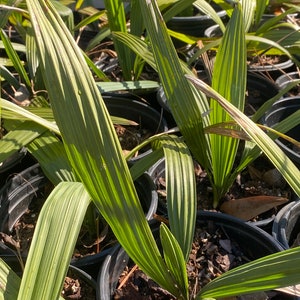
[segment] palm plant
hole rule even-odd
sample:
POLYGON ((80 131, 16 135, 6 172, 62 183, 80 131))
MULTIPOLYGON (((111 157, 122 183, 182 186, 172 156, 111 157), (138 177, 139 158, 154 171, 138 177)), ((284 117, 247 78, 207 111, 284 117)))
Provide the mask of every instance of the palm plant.
MULTIPOLYGON (((187 67, 182 71, 181 63, 176 58, 176 53, 166 31, 161 28, 157 29, 152 17, 144 20, 152 43, 153 57, 148 47, 144 42, 131 36, 120 33, 113 34, 139 54, 158 71, 164 91, 173 115, 179 128, 194 156, 207 172, 213 188, 214 207, 218 206, 221 198, 228 190, 240 172, 256 158, 261 154, 258 148, 253 146, 253 142, 246 142, 242 158, 237 166, 233 167, 237 151, 239 140, 232 136, 230 132, 238 133, 235 126, 230 121, 230 116, 221 108, 219 104, 209 100, 203 93, 199 93, 188 86, 182 78, 183 73, 191 73, 187 67), (209 132, 217 132, 218 126, 223 135, 205 134, 209 132)), ((233 13, 223 38, 203 48, 197 55, 211 47, 221 43, 218 49, 212 79, 212 87, 243 112, 246 86, 246 60, 247 54, 246 39, 251 38, 244 33, 249 27, 255 11, 255 6, 247 1, 242 5, 241 15, 237 18, 233 13), (248 24, 246 29, 244 23, 248 24)), ((256 121, 271 104, 283 94, 279 94, 268 102, 252 119, 256 121)), ((264 41, 291 55, 288 51, 270 40, 265 39, 264 41)))
MULTIPOLYGON (((164 136, 157 141, 158 147, 151 156, 151 160, 161 156, 162 151, 169 157, 174 156, 174 160, 170 160, 170 174, 178 180, 168 185, 172 192, 168 201, 173 201, 173 208, 168 213, 171 220, 170 229, 165 225, 161 225, 160 231, 163 250, 163 257, 158 249, 142 210, 132 180, 139 170, 130 173, 100 93, 81 52, 51 3, 43 1, 28 0, 27 4, 33 27, 39 63, 58 128, 48 121, 27 110, 10 105, 1 99, 1 105, 61 135, 63 148, 67 157, 67 162, 72 168, 73 179, 63 178, 64 182, 58 183, 43 207, 33 239, 23 276, 21 280, 0 260, 0 272, 1 276, 0 295, 8 296, 12 299, 54 299, 58 298, 74 245, 86 210, 91 200, 110 225, 120 243, 135 263, 159 284, 179 299, 188 299, 188 283, 185 264, 191 245, 195 220, 195 186, 192 159, 189 149, 196 152, 200 145, 204 146, 200 153, 209 157, 209 138, 205 134, 205 128, 202 124, 208 125, 207 116, 200 116, 209 110, 205 95, 188 82, 185 76, 187 68, 183 69, 173 48, 155 1, 139 1, 150 38, 155 60, 150 54, 149 60, 159 71, 173 110, 176 114, 179 126, 189 147, 180 138, 173 136, 164 136), (184 172, 184 176, 175 176, 184 172), (196 137, 197 143, 192 142, 196 137)), ((211 283, 197 295, 198 299, 235 295, 257 290, 267 290, 298 283, 299 248, 295 248, 263 258, 226 273, 211 283), (244 281, 239 280, 242 273, 244 281)), ((281 171, 291 186, 298 192, 299 171, 279 149, 273 141, 237 108, 232 105, 213 89, 206 86, 189 73, 188 78, 222 106, 260 149, 265 152, 281 171)), ((223 41, 224 45, 236 34, 244 40, 240 6, 236 6, 231 23, 223 41)), ((44 137, 49 146, 61 141, 44 137)), ((58 164, 52 176, 62 173, 58 164)), ((42 141, 35 142, 34 150, 38 151, 42 141)), ((144 169, 148 163, 146 158, 139 166, 144 169)), ((241 44, 232 48, 234 52, 240 50, 241 44)), ((141 42, 136 42, 137 49, 145 49, 140 47, 141 42)), ((63 170, 68 170, 67 165, 63 170)))

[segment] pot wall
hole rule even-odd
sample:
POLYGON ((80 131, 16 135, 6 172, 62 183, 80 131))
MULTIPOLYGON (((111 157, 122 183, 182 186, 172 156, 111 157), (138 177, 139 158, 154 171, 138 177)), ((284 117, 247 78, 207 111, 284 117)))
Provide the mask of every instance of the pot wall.
POLYGON ((288 204, 281 209, 276 216, 273 223, 272 232, 273 237, 277 240, 287 249, 291 247, 300 245, 300 207, 300 203, 299 199, 296 201, 294 201, 288 204))
MULTIPOLYGON (((266 112, 264 118, 263 123, 268 126, 272 127, 292 114, 300 109, 300 97, 289 97, 287 98, 283 98, 274 103, 270 110, 266 112)), ((296 146, 289 142, 281 138, 274 140, 278 145, 289 157, 294 163, 300 164, 300 151, 296 146)), ((297 125, 285 134, 300 142, 300 125, 297 125)))
POLYGON ((10 232, 18 219, 25 213, 29 206, 32 200, 36 195, 38 191, 41 191, 45 186, 48 181, 44 175, 38 163, 13 176, 0 190, 0 232, 10 232))

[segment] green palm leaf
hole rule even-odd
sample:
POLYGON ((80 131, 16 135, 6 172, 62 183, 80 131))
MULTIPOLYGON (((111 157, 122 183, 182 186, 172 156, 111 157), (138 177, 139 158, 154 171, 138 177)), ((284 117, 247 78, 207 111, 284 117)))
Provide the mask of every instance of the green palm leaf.
POLYGON ((21 281, 20 279, 2 259, 0 259, 0 283, 1 281, 0 288, 0 297, 1 299, 10 300, 16 300, 18 295, 18 292, 21 281))
POLYGON ((167 197, 168 217, 171 231, 181 248, 185 259, 187 262, 191 249, 192 241, 193 241, 196 218, 197 205, 196 188, 193 160, 188 148, 177 136, 163 136, 154 142, 154 148, 159 147, 163 148, 165 159, 165 174, 167 197))
POLYGON ((60 182, 65 181, 76 182, 77 179, 69 163, 63 144, 58 137, 57 137, 51 132, 47 130, 47 131, 42 134, 27 145, 29 152, 36 158, 40 165, 44 173, 49 180, 55 185, 59 184, 60 182))
POLYGON ((85 62, 80 50, 51 5, 46 6, 44 1, 38 1, 28 0, 27 3, 33 22, 40 62, 43 73, 48 75, 44 78, 56 121, 60 129, 68 157, 72 166, 93 199, 96 206, 108 222, 117 238, 130 256, 140 267, 156 281, 175 295, 179 293, 163 261, 146 220, 131 177, 112 123, 98 89, 85 62))
MULTIPOLYGON (((0 98, 0 107, 4 110, 6 110, 12 112, 12 114, 16 115, 16 114, 21 116, 24 118, 29 119, 54 132, 60 135, 60 132, 56 124, 52 122, 46 120, 44 115, 43 114, 41 118, 39 115, 35 114, 38 111, 34 111, 35 113, 30 112, 30 110, 27 110, 11 102, 4 99, 0 98)), ((42 113, 46 113, 48 117, 50 116, 51 118, 51 112, 46 108, 45 108, 38 110, 42 113)))
POLYGON ((298 196, 300 193, 300 188, 298 184, 300 177, 300 171, 288 157, 284 153, 268 135, 261 129, 249 118, 227 100, 206 84, 202 81, 193 77, 187 75, 188 79, 196 86, 218 102, 230 115, 252 140, 265 154, 282 175, 298 196))
POLYGON ((0 163, 6 159, 22 148, 24 146, 31 142, 41 134, 47 130, 43 126, 38 126, 35 122, 29 121, 22 122, 13 130, 8 132, 0 141, 0 150, 1 148, 0 157, 0 163))
POLYGON ((17 53, 9 39, 6 34, 4 30, 1 29, 0 32, 0 36, 4 45, 6 52, 8 56, 11 60, 12 61, 15 68, 22 80, 26 85, 28 87, 32 86, 31 85, 30 80, 24 67, 17 53))
POLYGON ((287 250, 264 257, 243 265, 227 272, 218 278, 209 283, 202 289, 197 298, 197 299, 212 298, 227 297, 236 295, 249 294, 254 292, 271 290, 287 286, 291 286, 299 283, 299 267, 298 263, 300 259, 300 246, 292 249, 287 250))
POLYGON ((19 292, 18 299, 22 300, 29 299, 57 299, 61 292, 64 278, 67 272, 69 264, 82 223, 87 208, 90 202, 90 197, 81 183, 71 182, 65 182, 59 184, 52 192, 47 199, 40 213, 31 244, 23 275, 19 292))
MULTIPOLYGON (((189 147, 197 160, 201 162, 206 169, 209 169, 210 161, 210 156, 208 140, 204 133, 203 124, 208 125, 208 118, 201 118, 209 109, 204 93, 199 93, 185 80, 184 75, 186 73, 192 74, 184 64, 179 61, 177 54, 155 2, 156 1, 150 1, 147 6, 142 0, 140 2, 145 23, 151 44, 151 46, 156 65, 166 97, 175 120, 189 147), (200 97, 205 101, 194 101, 200 97)), ((140 42, 137 46, 141 46, 140 42)), ((142 57, 146 60, 148 58, 142 57)))
MULTIPOLYGON (((239 6, 234 11, 227 26, 221 43, 219 47, 214 65, 212 80, 212 87, 243 112, 244 108, 246 87, 246 51, 245 32, 243 24, 243 19, 241 7, 239 6)), ((221 197, 225 194, 232 183, 227 180, 231 173, 236 156, 239 140, 235 138, 212 134, 210 136, 212 155, 212 169, 214 196, 214 206, 217 206, 221 197)), ((217 124, 223 122, 229 122, 231 118, 216 101, 212 101, 210 105, 211 109, 210 116, 211 124, 217 124)))
MULTIPOLYGON (((106 8, 110 31, 116 31, 127 32, 125 10, 123 1, 119 0, 105 0, 105 8, 106 8)), ((129 48, 125 47, 124 45, 120 43, 116 40, 114 40, 114 46, 116 50, 118 55, 118 59, 122 69, 125 80, 130 80, 132 76, 133 64, 133 58, 132 53, 129 48)))

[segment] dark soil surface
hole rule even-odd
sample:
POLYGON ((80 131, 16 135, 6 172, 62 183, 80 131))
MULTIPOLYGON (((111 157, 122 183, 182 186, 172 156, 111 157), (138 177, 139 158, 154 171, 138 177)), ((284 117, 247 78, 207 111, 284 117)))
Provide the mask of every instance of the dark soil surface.
POLYGON ((62 297, 65 299, 70 299, 68 300, 74 299, 95 300, 96 298, 95 289, 90 285, 80 278, 76 272, 69 270, 64 282, 62 293, 62 297))
MULTIPOLYGON (((135 126, 127 125, 120 125, 116 124, 115 127, 116 132, 122 148, 124 154, 128 153, 131 150, 149 137, 154 134, 145 128, 140 128, 139 124, 135 126)), ((145 149, 141 149, 141 152, 147 150, 146 146, 145 149)))
POLYGON ((286 60, 287 62, 287 57, 280 55, 279 56, 273 55, 258 55, 260 56, 255 56, 252 58, 248 58, 248 65, 255 67, 256 66, 262 66, 273 65, 285 62, 286 60))

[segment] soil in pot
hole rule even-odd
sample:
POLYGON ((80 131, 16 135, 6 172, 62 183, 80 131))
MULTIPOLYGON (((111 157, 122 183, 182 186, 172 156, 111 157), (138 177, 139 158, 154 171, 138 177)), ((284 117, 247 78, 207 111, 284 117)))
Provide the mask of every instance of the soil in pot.
POLYGON ((148 138, 152 135, 151 131, 147 129, 139 128, 138 124, 134 125, 126 125, 116 124, 114 126, 124 154, 126 154, 135 147, 148 138))
MULTIPOLYGON (((205 227, 196 229, 195 236, 189 260, 187 264, 187 269, 189 276, 190 295, 194 297, 196 293, 210 281, 230 269, 247 262, 248 260, 243 254, 241 250, 235 242, 228 240, 224 231, 220 228, 217 229, 205 227), (237 254, 232 254, 233 249, 237 254)), ((133 296, 136 299, 176 299, 166 291, 160 287, 150 278, 135 266, 131 268, 127 266, 121 275, 119 281, 119 285, 115 292, 113 299, 132 299, 133 296)))
POLYGON ((74 299, 96 300, 96 293, 95 286, 96 288, 96 283, 88 274, 77 268, 70 266, 70 267, 64 281, 62 292, 62 297, 69 300, 74 299))
MULTIPOLYGON (((37 183, 36 178, 42 182, 45 179, 38 165, 36 165, 32 168, 26 169, 26 173, 11 180, 7 183, 7 187, 0 196, 0 205, 3 212, 6 206, 12 218, 6 218, 7 213, 5 211, 5 218, 1 218, 1 222, 0 235, 0 255, 18 274, 22 274, 22 266, 24 266, 31 242, 39 213, 47 196, 53 188, 51 184, 45 188, 40 187, 37 183), (20 195, 26 195, 25 191, 34 191, 24 198, 20 195), (18 180, 20 176, 22 181, 25 181, 25 187, 18 180), (32 190, 33 186, 39 186, 38 190, 32 190), (16 252, 21 261, 21 265, 17 259, 16 252), (12 181, 17 186, 12 185, 12 181), (22 193, 17 193, 21 189, 22 193)), ((94 228, 97 224, 99 229, 94 239, 90 233, 90 229, 85 222, 82 226, 71 261, 71 265, 87 273, 95 279, 97 276, 99 267, 112 247, 116 242, 114 235, 109 229, 107 224, 99 215, 93 214, 97 220, 94 225, 94 228)), ((139 198, 146 215, 147 219, 151 219, 157 208, 157 198, 156 187, 148 174, 144 173, 134 182, 136 187, 139 198)))
POLYGON ((287 56, 282 55, 276 56, 278 55, 256 55, 258 56, 248 57, 248 67, 250 71, 256 72, 270 79, 275 81, 277 78, 285 72, 290 72, 294 70, 294 65, 293 61, 288 58, 287 56))

